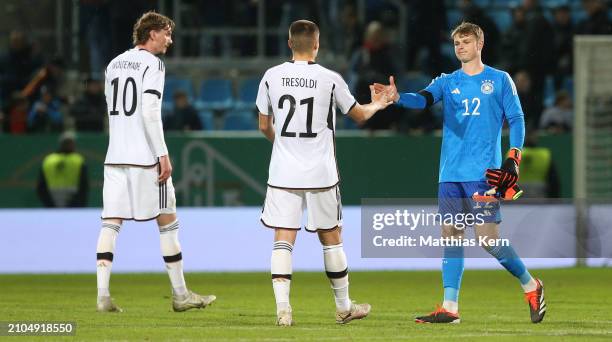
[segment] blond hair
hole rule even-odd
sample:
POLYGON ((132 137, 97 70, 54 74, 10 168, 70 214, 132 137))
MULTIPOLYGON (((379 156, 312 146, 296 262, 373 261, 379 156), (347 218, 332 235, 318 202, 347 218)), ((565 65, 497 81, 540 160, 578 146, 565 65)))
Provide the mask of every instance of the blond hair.
POLYGON ((169 18, 161 14, 151 11, 150 11, 143 14, 137 21, 134 25, 133 30, 132 36, 134 45, 140 45, 145 44, 148 40, 150 36, 150 31, 157 31, 165 29, 173 30, 176 24, 169 18))
POLYGON ((463 22, 457 26, 452 32, 450 36, 452 40, 457 36, 461 37, 462 36, 466 36, 472 35, 476 37, 478 41, 485 39, 484 38, 484 33, 480 26, 469 22, 463 22))

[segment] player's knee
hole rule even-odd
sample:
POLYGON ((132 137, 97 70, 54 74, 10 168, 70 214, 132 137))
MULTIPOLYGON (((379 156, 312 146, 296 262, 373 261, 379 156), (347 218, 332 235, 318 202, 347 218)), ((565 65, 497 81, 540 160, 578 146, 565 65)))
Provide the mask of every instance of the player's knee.
POLYGON ((476 233, 476 238, 477 238, 480 246, 490 254, 494 247, 496 247, 499 240, 499 234, 496 232, 477 233, 479 232, 476 233))
POLYGON ((317 233, 320 241, 323 246, 328 246, 337 245, 342 243, 341 235, 341 231, 339 227, 338 226, 330 230, 318 230, 317 233))
POLYGON ((443 225, 442 228, 442 237, 446 237, 444 238, 450 237, 459 238, 463 238, 464 233, 464 229, 459 229, 452 225, 443 225))
POLYGON ((275 231, 275 241, 285 241, 293 245, 295 242, 297 234, 298 231, 294 229, 290 229, 276 228, 275 231))
POLYGON ((477 237, 481 237, 481 236, 487 239, 498 239, 499 237, 499 228, 498 224, 494 223, 485 223, 483 224, 474 226, 475 233, 477 237))
POLYGON ((165 226, 171 224, 176 221, 177 221, 177 217, 175 213, 170 213, 172 214, 160 214, 156 219, 158 226, 165 226))

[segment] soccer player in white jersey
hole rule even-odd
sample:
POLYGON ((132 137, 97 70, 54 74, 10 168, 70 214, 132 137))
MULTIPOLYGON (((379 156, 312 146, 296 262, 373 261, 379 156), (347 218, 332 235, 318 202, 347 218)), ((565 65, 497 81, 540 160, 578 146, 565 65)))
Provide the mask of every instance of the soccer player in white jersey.
POLYGON ((256 102, 259 112, 259 129, 274 144, 269 169, 268 187, 261 219, 264 226, 275 229, 274 243, 271 260, 272 283, 277 306, 277 325, 288 326, 293 324, 289 295, 292 272, 292 251, 297 233, 300 229, 303 209, 307 209, 307 231, 316 232, 323 247, 324 265, 334 293, 336 305, 336 322, 340 324, 366 317, 371 309, 370 304, 353 304, 349 297, 348 268, 341 237, 342 220, 338 170, 335 154, 334 130, 336 105, 344 113, 360 123, 367 120, 376 112, 388 106, 391 102, 387 93, 374 94, 372 87, 372 102, 363 106, 357 103, 340 75, 315 63, 319 46, 319 29, 315 23, 305 20, 299 20, 292 23, 289 29, 289 45, 293 54, 293 60, 268 69, 261 80, 256 102))
POLYGON ((171 34, 175 24, 171 19, 155 12, 148 12, 138 19, 133 29, 133 40, 135 47, 114 58, 105 69, 105 93, 109 117, 109 142, 104 169, 102 226, 97 245, 97 285, 98 289, 97 310, 101 312, 121 312, 120 308, 112 302, 109 291, 109 283, 116 239, 124 220, 146 221, 156 219, 159 227, 161 250, 171 282, 173 294, 172 305, 174 311, 183 311, 193 308, 204 308, 217 298, 213 295, 201 296, 187 289, 184 277, 181 249, 178 238, 178 227, 175 194, 171 176, 172 168, 164 138, 161 116, 161 104, 165 73, 164 63, 155 55, 163 54, 172 43, 171 34))

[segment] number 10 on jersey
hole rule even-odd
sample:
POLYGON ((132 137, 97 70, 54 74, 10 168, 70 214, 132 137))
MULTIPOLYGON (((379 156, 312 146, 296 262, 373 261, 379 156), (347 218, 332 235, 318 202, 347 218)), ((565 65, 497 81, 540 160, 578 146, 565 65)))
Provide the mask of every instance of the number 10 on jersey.
MULTIPOLYGON (((122 97, 122 101, 123 111, 126 116, 131 116, 136 111, 137 101, 137 95, 136 82, 132 77, 128 77, 124 84, 122 97), (132 99, 130 108, 126 108, 126 93, 128 89, 128 86, 131 86, 132 99)), ((120 111, 116 110, 117 104, 117 98, 119 86, 119 77, 112 79, 111 84, 113 88, 112 109, 109 114, 112 115, 118 115, 120 111)))

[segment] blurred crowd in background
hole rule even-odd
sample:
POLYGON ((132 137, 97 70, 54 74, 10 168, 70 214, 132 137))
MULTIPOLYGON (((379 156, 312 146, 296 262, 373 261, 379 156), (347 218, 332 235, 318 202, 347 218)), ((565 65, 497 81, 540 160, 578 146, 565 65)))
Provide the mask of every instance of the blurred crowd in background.
MULTIPOLYGON (((486 32, 483 59, 486 64, 508 71, 515 81, 525 114, 528 129, 557 133, 571 132, 573 119, 573 36, 580 34, 597 35, 612 34, 610 5, 606 0, 549 1, 462 0, 458 1, 431 0, 365 1, 290 1, 270 0, 265 2, 265 18, 266 28, 286 31, 291 21, 307 17, 321 26, 321 55, 333 55, 337 65, 328 66, 341 72, 351 87, 358 102, 369 102, 368 84, 387 81, 389 75, 396 75, 400 91, 417 91, 425 87, 431 79, 443 72, 448 73, 458 68, 448 33, 461 21, 475 22, 486 32), (406 10, 406 22, 402 23, 396 7, 399 2, 406 10)), ((104 97, 103 68, 114 56, 131 47, 132 24, 145 10, 160 10, 158 1, 131 1, 129 6, 115 0, 80 0, 79 5, 79 36, 83 47, 80 51, 84 63, 72 66, 62 54, 50 54, 42 50, 26 29, 15 29, 8 33, 7 45, 0 47, 0 122, 3 134, 21 134, 75 130, 79 132, 104 132, 106 124, 106 106, 104 97), (77 82, 66 81, 66 71, 76 69, 80 76, 77 82)), ((236 78, 193 80, 189 74, 174 73, 168 69, 164 100, 165 130, 256 130, 256 114, 253 102, 259 78, 267 65, 262 65, 262 70, 236 78)), ((249 29, 256 26, 258 17, 258 1, 184 1, 180 4, 187 14, 181 14, 176 30, 197 30, 220 30, 227 27, 249 29)), ((247 58, 258 54, 257 40, 249 35, 215 36, 192 39, 187 35, 178 36, 180 40, 165 58, 211 58, 247 58)), ((440 108, 412 112, 396 107, 390 107, 359 128, 344 118, 338 121, 338 129, 392 130, 412 134, 430 133, 441 128, 440 108)), ((266 35, 264 56, 290 58, 285 35, 266 35)))

